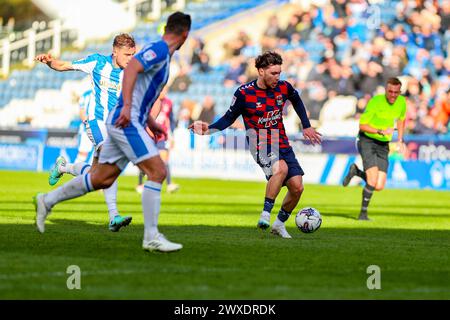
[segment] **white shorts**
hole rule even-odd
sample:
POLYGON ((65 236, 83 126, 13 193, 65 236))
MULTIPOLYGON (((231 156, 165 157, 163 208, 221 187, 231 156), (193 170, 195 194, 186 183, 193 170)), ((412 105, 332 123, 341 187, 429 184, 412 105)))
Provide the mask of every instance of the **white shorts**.
POLYGON ((87 134, 85 127, 86 126, 82 123, 80 126, 78 134, 79 135, 78 140, 78 152, 83 153, 88 153, 92 150, 93 146, 93 145, 87 134))
POLYGON ((130 122, 130 123, 125 129, 117 128, 113 125, 107 125, 108 135, 103 145, 99 160, 100 163, 107 163, 116 164, 123 171, 130 161, 135 165, 145 160, 153 157, 159 155, 158 149, 156 147, 154 140, 151 138, 142 125, 130 122))
POLYGON ((94 119, 90 120, 89 120, 85 123, 86 127, 86 132, 88 136, 95 148, 96 153, 95 156, 98 156, 98 150, 103 144, 106 139, 107 135, 108 135, 105 122, 101 120, 94 119))

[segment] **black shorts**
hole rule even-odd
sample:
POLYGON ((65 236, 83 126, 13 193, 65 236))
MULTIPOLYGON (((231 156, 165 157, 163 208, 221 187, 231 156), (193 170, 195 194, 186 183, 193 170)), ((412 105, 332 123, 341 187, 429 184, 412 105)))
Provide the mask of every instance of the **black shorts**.
POLYGON ((253 157, 257 163, 262 169, 265 175, 267 180, 269 180, 273 174, 272 173, 272 165, 276 162, 280 160, 284 160, 288 167, 288 172, 283 184, 284 185, 290 178, 298 175, 303 176, 304 172, 298 162, 292 148, 291 147, 287 149, 282 149, 277 152, 272 152, 264 150, 263 152, 256 152, 256 154, 251 153, 253 157))
POLYGON ((389 142, 384 142, 373 139, 360 132, 357 141, 357 147, 360 154, 361 154, 364 170, 365 171, 370 168, 374 167, 378 167, 379 170, 387 173, 388 167, 389 142))

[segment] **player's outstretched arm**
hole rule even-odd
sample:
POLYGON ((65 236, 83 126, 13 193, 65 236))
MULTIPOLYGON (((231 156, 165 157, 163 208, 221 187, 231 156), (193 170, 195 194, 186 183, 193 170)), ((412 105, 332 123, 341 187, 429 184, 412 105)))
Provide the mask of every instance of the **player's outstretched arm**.
POLYGON ((41 54, 35 57, 35 60, 48 65, 51 69, 58 71, 65 71, 74 70, 71 63, 53 58, 51 54, 47 53, 48 54, 41 54))
POLYGON ((301 121, 303 128, 303 134, 304 138, 311 142, 313 145, 317 144, 321 144, 321 134, 312 128, 307 114, 306 109, 297 91, 288 83, 288 88, 289 96, 288 98, 291 102, 295 111, 299 117, 301 121))

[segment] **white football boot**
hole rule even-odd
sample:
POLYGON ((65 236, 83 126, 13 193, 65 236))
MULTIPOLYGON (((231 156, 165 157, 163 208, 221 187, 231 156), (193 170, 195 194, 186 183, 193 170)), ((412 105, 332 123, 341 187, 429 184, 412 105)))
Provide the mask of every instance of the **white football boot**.
POLYGON ((265 230, 270 227, 270 213, 263 211, 260 216, 260 219, 258 220, 257 227, 263 230, 265 230))
POLYGON ((271 232, 272 234, 281 236, 283 238, 289 239, 293 237, 288 233, 286 229, 285 224, 277 220, 273 223, 271 232))
POLYGON ((148 241, 144 239, 143 244, 142 246, 144 250, 150 251, 171 252, 180 250, 183 246, 182 245, 177 243, 171 242, 165 238, 163 234, 159 233, 153 238, 154 239, 148 241))

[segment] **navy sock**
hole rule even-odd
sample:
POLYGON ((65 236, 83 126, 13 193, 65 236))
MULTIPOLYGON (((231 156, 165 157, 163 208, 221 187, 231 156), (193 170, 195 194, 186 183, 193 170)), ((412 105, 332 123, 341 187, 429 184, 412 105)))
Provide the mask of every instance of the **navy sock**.
POLYGON ((372 196, 375 189, 376 188, 372 186, 367 184, 363 189, 363 195, 362 199, 361 212, 363 213, 367 213, 367 209, 372 196))
POLYGON ((285 210, 282 207, 279 212, 277 218, 278 216, 278 219, 282 222, 286 222, 290 216, 291 214, 292 213, 285 210))
POLYGON ((362 179, 366 182, 367 182, 366 172, 365 174, 365 172, 361 170, 356 166, 357 171, 356 175, 362 179))
POLYGON ((264 207, 263 211, 269 212, 270 213, 273 208, 275 200, 273 199, 267 198, 266 196, 264 203, 264 207))

